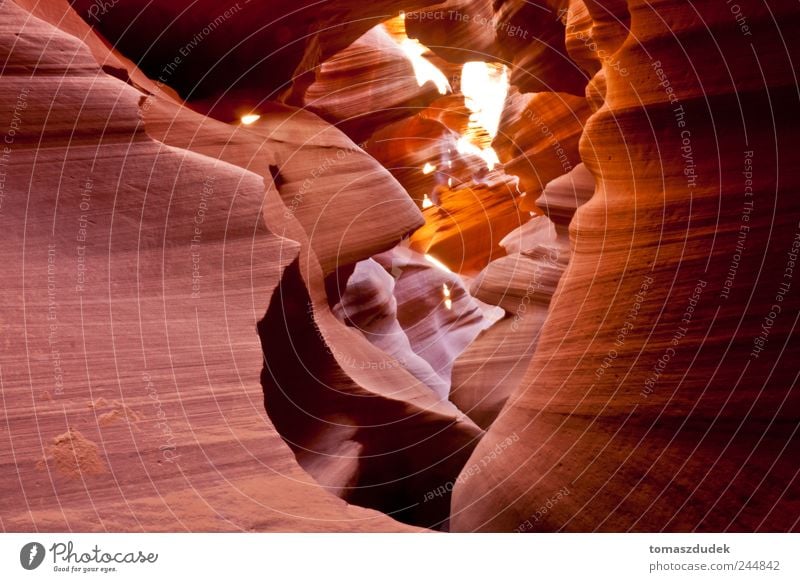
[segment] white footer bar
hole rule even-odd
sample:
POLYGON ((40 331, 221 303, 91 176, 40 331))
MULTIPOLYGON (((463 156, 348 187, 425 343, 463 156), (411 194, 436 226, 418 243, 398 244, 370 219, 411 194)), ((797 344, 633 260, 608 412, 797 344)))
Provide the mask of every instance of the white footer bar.
POLYGON ((242 581, 251 576, 258 580, 347 582, 422 581, 566 580, 663 581, 677 580, 800 581, 800 534, 154 534, 15 534, 0 534, 0 580, 95 580, 132 581, 176 579, 194 574, 200 580, 242 581))

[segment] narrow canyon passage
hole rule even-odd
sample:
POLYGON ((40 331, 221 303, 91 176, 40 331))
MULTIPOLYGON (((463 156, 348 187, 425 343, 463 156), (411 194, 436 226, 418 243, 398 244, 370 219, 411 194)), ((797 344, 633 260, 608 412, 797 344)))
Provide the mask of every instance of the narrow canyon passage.
POLYGON ((796 1, 740 0, 740 18, 721 2, 653 0, 405 0, 297 2, 6 0, 1 6, 3 116, 10 122, 0 190, 0 214, 8 239, 9 281, 2 318, 7 344, 0 359, 8 445, 1 459, 19 475, 3 482, 3 527, 128 530, 373 531, 794 531, 800 518, 800 426, 797 257, 800 247, 797 59, 800 55, 796 1))
MULTIPOLYGON (((418 17, 404 14, 375 27, 324 63, 306 94, 305 106, 342 129, 393 176, 408 195, 398 197, 410 208, 409 197, 421 212, 425 224, 411 232, 395 229, 395 246, 371 257, 359 248, 369 237, 370 213, 382 211, 388 197, 376 194, 368 178, 352 175, 357 146, 314 153, 293 148, 270 171, 283 206, 284 221, 297 221, 304 232, 294 239, 320 255, 321 274, 311 265, 296 263, 286 270, 259 329, 266 362, 262 374, 267 414, 300 463, 323 487, 352 503, 377 509, 413 525, 442 529, 449 527, 451 493, 472 451, 521 380, 547 315, 549 302, 570 259, 568 226, 577 206, 588 200, 594 189, 593 178, 577 160, 577 142, 589 109, 584 99, 560 99, 549 106, 573 117, 558 134, 535 136, 552 166, 536 165, 545 179, 565 173, 560 181, 540 187, 545 209, 527 205, 519 176, 507 172, 492 144, 503 135, 501 155, 521 146, 514 138, 515 124, 535 111, 532 99, 510 89, 508 67, 501 62, 468 60, 462 64, 446 62, 417 40, 408 39, 406 26, 418 17), (376 350, 371 353, 353 349, 355 337, 366 339, 376 350), (329 196, 321 210, 307 199, 329 196), (320 288, 320 300, 314 301, 305 286, 320 288), (571 157, 560 145, 561 140, 572 143, 571 157), (327 239, 338 237, 335 257, 327 239), (359 252, 362 260, 354 264, 349 258, 359 252)), ((265 216, 272 231, 284 233, 287 227, 274 218, 282 209, 276 202, 276 212, 265 216)))

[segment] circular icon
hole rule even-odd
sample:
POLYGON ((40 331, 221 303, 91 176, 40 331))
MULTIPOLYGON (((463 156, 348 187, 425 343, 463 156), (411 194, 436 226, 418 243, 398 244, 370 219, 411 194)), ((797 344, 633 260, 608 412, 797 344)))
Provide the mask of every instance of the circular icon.
POLYGON ((27 570, 33 570, 40 566, 45 557, 45 549, 43 545, 37 542, 30 542, 23 546, 20 552, 20 562, 23 568, 27 570))

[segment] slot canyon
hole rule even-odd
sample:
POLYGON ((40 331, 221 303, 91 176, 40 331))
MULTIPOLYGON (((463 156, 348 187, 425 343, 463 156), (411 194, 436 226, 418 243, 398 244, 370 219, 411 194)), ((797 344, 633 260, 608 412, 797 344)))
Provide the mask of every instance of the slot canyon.
POLYGON ((5 267, 2 288, 0 528, 9 532, 275 531, 290 532, 783 532, 800 531, 800 331, 800 85, 800 5, 794 0, 374 0, 1 0, 0 5, 0 134, 0 215, 5 267))

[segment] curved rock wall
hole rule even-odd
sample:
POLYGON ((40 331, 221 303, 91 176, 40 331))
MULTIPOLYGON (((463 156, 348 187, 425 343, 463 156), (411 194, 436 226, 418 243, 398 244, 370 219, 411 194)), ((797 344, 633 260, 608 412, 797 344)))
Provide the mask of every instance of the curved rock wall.
MULTIPOLYGON (((353 507, 321 489, 299 466, 263 411, 258 375, 263 357, 254 329, 286 265, 298 255, 298 245, 280 239, 266 228, 262 216, 264 185, 262 177, 235 164, 246 157, 234 138, 228 150, 230 163, 152 139, 141 122, 143 93, 102 70, 86 44, 7 1, 0 6, 0 54, 5 66, 0 81, 0 113, 4 125, 3 178, 0 193, 0 223, 5 241, 0 362, 4 416, 0 462, 10 469, 0 476, 0 511, 5 531, 199 531, 409 529, 379 513, 353 507)), ((203 118, 202 135, 216 147, 231 138, 231 127, 203 118)), ((37 10, 53 22, 70 21, 66 3, 39 3, 37 10)), ((182 120, 173 117, 173 135, 192 135, 182 120)))
POLYGON ((556 0, 541 2, 467 0, 352 3, 78 2, 21 0, 0 5, 2 119, 0 219, 7 242, 0 371, 6 422, 0 462, 16 469, 0 476, 2 526, 14 530, 404 530, 410 524, 451 531, 770 531, 797 530, 798 346, 800 223, 796 56, 800 51, 795 1, 556 0), (476 122, 457 81, 462 62, 489 60, 493 79, 511 79, 497 133, 476 122), (450 92, 419 82, 397 43, 407 33, 430 46, 424 57, 448 79, 450 92), (497 152, 496 165, 456 145, 470 135, 497 152))
MULTIPOLYGON (((472 456, 478 459, 513 435, 520 438, 493 462, 492 474, 481 474, 455 487, 451 525, 455 530, 530 531, 734 531, 787 530, 797 528, 798 503, 789 492, 796 478, 798 401, 795 385, 799 346, 794 331, 800 304, 795 271, 799 211, 796 149, 798 92, 791 56, 798 54, 796 7, 792 2, 739 2, 750 28, 746 30, 716 2, 694 2, 691 9, 674 10, 671 2, 631 1, 612 15, 624 23, 630 15, 630 31, 613 56, 627 74, 603 62, 608 89, 604 106, 588 120, 581 142, 581 157, 598 184, 593 198, 579 210, 571 232, 574 242, 571 262, 560 284, 527 375, 472 456)), ((618 27, 598 18, 592 30, 606 45, 620 41, 618 27)))

